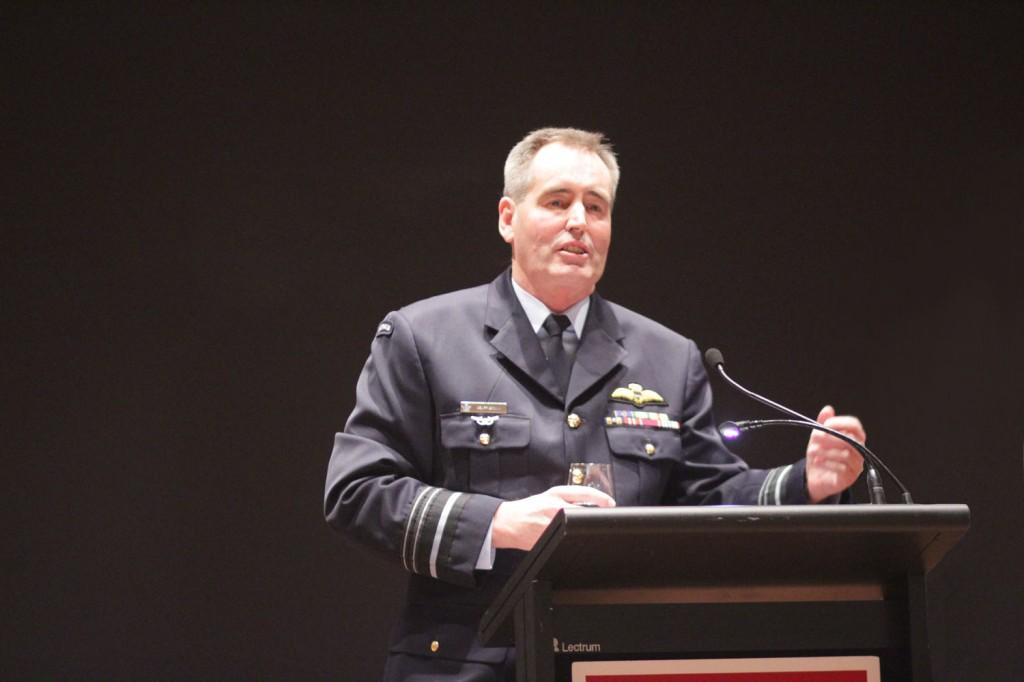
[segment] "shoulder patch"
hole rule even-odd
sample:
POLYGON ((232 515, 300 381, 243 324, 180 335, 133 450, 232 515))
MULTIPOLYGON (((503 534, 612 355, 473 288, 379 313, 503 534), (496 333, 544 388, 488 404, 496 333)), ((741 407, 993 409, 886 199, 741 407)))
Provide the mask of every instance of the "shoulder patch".
POLYGON ((376 332, 375 337, 387 336, 391 336, 394 330, 394 326, 390 319, 385 318, 378 326, 376 332))

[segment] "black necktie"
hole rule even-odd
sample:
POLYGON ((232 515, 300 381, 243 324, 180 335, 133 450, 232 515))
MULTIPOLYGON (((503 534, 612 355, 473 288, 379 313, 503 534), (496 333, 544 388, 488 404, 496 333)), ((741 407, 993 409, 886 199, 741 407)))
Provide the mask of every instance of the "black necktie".
POLYGON ((547 317, 542 326, 543 332, 540 336, 541 345, 552 369, 559 383, 563 397, 567 392, 571 371, 576 351, 577 341, 575 334, 565 333, 571 323, 567 316, 552 314, 547 317))

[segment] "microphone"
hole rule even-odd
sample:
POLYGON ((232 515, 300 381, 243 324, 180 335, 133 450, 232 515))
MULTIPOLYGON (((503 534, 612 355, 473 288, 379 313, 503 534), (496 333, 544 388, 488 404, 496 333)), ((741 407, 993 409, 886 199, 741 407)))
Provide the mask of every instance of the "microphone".
POLYGON ((737 422, 726 422, 719 426, 719 431, 726 440, 735 440, 743 431, 766 427, 787 425, 823 431, 849 444, 864 456, 866 480, 872 504, 885 504, 884 488, 881 484, 876 465, 883 470, 900 489, 903 503, 912 504, 911 494, 907 488, 885 464, 864 445, 840 432, 820 424, 804 415, 745 388, 728 376, 724 369, 724 357, 717 348, 709 348, 705 353, 705 360, 708 365, 716 369, 726 382, 747 396, 794 418, 783 420, 752 420, 737 422))
POLYGON ((885 492, 876 469, 872 462, 871 457, 878 458, 862 444, 847 435, 818 423, 804 420, 774 419, 761 419, 757 420, 746 420, 738 422, 726 421, 718 426, 719 433, 727 440, 736 440, 743 432, 771 426, 791 426, 825 432, 847 443, 859 451, 865 459, 865 475, 870 499, 872 504, 886 504, 885 492))

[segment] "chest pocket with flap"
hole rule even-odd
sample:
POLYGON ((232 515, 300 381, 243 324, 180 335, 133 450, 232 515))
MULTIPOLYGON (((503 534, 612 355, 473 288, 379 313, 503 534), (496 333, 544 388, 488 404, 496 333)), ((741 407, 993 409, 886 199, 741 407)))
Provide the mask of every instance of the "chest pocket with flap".
POLYGON ((606 426, 605 430, 609 448, 613 457, 617 501, 621 504, 631 504, 635 505, 658 504, 662 497, 674 465, 681 462, 683 457, 679 431, 675 430, 626 426, 606 426))
POLYGON ((531 432, 530 418, 511 414, 474 419, 474 415, 455 413, 440 416, 440 438, 442 447, 450 454, 455 473, 455 486, 466 491, 495 495, 500 493, 502 475, 521 467, 525 467, 524 454, 530 442, 531 432))

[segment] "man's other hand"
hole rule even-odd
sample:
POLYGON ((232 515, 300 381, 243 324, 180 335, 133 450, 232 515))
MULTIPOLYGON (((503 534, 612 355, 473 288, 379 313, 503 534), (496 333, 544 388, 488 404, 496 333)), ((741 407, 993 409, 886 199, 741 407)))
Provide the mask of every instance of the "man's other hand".
POLYGON ((554 515, 561 509, 581 503, 602 507, 615 507, 615 500, 605 493, 585 486, 564 485, 553 487, 542 493, 519 500, 503 502, 496 510, 493 521, 492 540, 494 548, 506 548, 530 550, 549 524, 554 515))
MULTIPOLYGON (((812 503, 817 503, 833 495, 839 494, 855 482, 863 470, 863 459, 860 453, 850 445, 833 436, 821 431, 815 430, 810 437, 806 454, 806 470, 808 494, 812 503)), ((817 417, 818 423, 840 432, 861 443, 866 442, 866 433, 859 419, 853 416, 843 415, 837 416, 832 406, 824 406, 817 417)))

